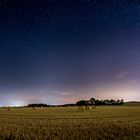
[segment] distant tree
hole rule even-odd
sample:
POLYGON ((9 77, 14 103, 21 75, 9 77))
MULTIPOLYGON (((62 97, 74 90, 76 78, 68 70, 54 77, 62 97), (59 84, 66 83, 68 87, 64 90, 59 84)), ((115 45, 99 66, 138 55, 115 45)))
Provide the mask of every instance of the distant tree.
POLYGON ((86 105, 86 101, 84 100, 80 100, 82 101, 78 101, 76 104, 77 106, 81 106, 86 105))
POLYGON ((110 103, 111 105, 115 105, 116 103, 116 101, 112 99, 111 98, 110 103))
POLYGON ((92 105, 92 103, 89 99, 89 101, 86 101, 86 105, 89 106, 87 105, 92 105))
POLYGON ((95 105, 95 100, 96 102, 95 98, 91 98, 90 101, 92 105, 95 105))
POLYGON ((119 100, 112 100, 114 99, 108 100, 110 99, 102 100, 97 100, 94 98, 89 99, 91 100, 82 100, 76 103, 77 106, 81 106, 90 105, 120 105, 124 104, 124 100, 123 99, 119 100))
POLYGON ((121 98, 120 104, 124 104, 124 100, 122 99, 121 98))
POLYGON ((28 104, 28 107, 33 107, 31 108, 38 107, 49 107, 47 106, 49 105, 40 103, 38 104, 28 104))
POLYGON ((90 101, 94 101, 95 103, 96 99, 95 98, 91 98, 90 101))
POLYGON ((100 101, 99 100, 95 100, 95 104, 98 105, 100 105, 100 101))
POLYGON ((121 101, 119 100, 117 100, 117 104, 120 104, 121 101))
POLYGON ((109 101, 110 100, 104 100, 103 103, 104 105, 108 105, 109 101))

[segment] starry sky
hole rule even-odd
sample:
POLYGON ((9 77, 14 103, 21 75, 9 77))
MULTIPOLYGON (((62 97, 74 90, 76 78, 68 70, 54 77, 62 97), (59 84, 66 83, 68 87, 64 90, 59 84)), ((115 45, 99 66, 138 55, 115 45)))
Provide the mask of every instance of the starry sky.
POLYGON ((40 103, 55 104, 74 103, 79 100, 84 99, 88 99, 92 97, 99 99, 120 99, 122 98, 126 101, 140 100, 140 27, 140 2, 137 0, 59 0, 1 0, 0 3, 0 106, 7 105, 24 105, 30 103, 40 103))

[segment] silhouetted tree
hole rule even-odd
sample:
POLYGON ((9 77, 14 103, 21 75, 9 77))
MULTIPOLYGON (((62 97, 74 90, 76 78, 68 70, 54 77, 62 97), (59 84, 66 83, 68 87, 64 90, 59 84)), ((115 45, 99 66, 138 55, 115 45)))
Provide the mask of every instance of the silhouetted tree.
POLYGON ((38 104, 28 104, 28 107, 33 107, 31 108, 38 107, 49 107, 47 106, 49 105, 40 103, 38 104))
POLYGON ((76 104, 77 106, 81 106, 86 105, 86 101, 84 100, 80 100, 82 101, 78 101, 76 104))
POLYGON ((121 98, 120 104, 124 104, 124 100, 122 99, 121 98))
POLYGON ((91 98, 90 101, 92 105, 95 105, 95 100, 96 102, 95 98, 91 98))
POLYGON ((91 100, 82 100, 76 103, 78 107, 79 106, 83 106, 84 104, 84 106, 89 105, 120 105, 124 104, 124 100, 123 99, 119 100, 116 100, 118 101, 111 99, 112 100, 105 99, 107 100, 97 100, 94 98, 89 99, 91 100))

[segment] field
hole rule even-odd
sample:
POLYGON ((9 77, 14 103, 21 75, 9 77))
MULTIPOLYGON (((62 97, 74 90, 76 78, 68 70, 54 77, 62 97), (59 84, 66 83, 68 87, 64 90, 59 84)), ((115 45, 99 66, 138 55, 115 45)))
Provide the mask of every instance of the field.
POLYGON ((31 108, 14 108, 10 111, 6 108, 0 108, 0 140, 140 140, 140 106, 100 106, 95 109, 90 110, 82 112, 78 111, 77 107, 59 107, 37 108, 34 110, 31 108))

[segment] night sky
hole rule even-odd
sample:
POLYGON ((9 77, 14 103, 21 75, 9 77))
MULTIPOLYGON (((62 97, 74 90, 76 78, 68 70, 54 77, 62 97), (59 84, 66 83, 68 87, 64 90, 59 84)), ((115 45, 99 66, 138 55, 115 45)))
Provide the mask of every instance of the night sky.
POLYGON ((140 100, 140 4, 139 0, 0 0, 0 106, 9 105, 24 105, 30 103, 41 103, 54 104, 73 103, 82 99, 88 99, 92 97, 99 99, 119 99, 123 98, 126 101, 140 100))

